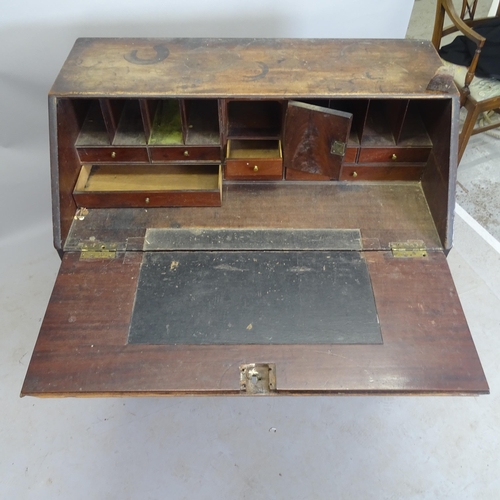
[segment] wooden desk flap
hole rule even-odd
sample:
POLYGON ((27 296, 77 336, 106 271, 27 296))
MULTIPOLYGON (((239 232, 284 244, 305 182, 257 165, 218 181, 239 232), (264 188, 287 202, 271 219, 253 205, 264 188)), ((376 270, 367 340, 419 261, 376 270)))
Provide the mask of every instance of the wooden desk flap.
POLYGON ((380 345, 160 345, 128 344, 129 329, 143 253, 129 252, 111 260, 80 260, 79 252, 65 254, 22 390, 23 395, 56 396, 159 395, 172 394, 240 394, 240 365, 248 363, 270 363, 275 365, 276 394, 355 393, 424 394, 481 394, 489 391, 444 255, 440 252, 429 252, 427 257, 418 259, 395 259, 390 252, 364 252, 373 289, 383 341, 380 345))

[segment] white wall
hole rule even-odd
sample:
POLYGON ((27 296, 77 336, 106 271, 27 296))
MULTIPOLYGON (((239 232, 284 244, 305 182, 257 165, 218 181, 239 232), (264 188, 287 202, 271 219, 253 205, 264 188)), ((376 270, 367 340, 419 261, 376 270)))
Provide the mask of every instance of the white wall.
POLYGON ((32 0, 20 0, 7 8, 2 8, 1 24, 10 25, 44 24, 48 26, 77 25, 81 27, 114 27, 119 30, 123 22, 133 26, 134 35, 154 31, 156 36, 171 36, 164 31, 174 29, 176 36, 234 36, 373 37, 404 37, 413 2, 409 0, 352 0, 348 2, 341 0, 256 0, 243 2, 235 0, 184 0, 180 1, 136 0, 90 0, 75 2, 64 0, 46 0, 42 3, 32 0))
POLYGON ((351 0, 347 2, 339 0, 256 0, 243 2, 232 0, 88 0, 84 1, 52 0, 18 0, 2 7, 0 23, 0 246, 16 234, 50 223, 50 186, 46 95, 75 39, 84 36, 123 37, 135 36, 160 37, 208 36, 221 37, 265 37, 404 38, 413 4, 413 0, 351 0))

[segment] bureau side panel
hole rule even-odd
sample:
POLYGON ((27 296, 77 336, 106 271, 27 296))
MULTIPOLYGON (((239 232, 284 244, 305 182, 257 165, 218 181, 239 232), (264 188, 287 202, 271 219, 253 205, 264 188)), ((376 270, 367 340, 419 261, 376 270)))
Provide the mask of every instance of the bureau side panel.
POLYGON ((72 195, 73 189, 80 171, 80 162, 74 145, 80 129, 72 102, 67 99, 59 99, 49 96, 49 113, 50 135, 52 189, 54 236, 54 244, 57 250, 61 251, 71 226, 76 210, 76 205, 72 195))
POLYGON ((451 98, 442 100, 424 101, 422 108, 422 116, 433 144, 432 151, 426 168, 422 176, 422 188, 424 193, 437 230, 444 249, 449 250, 452 246, 453 223, 455 203, 458 142, 458 118, 459 108, 458 99, 451 98))

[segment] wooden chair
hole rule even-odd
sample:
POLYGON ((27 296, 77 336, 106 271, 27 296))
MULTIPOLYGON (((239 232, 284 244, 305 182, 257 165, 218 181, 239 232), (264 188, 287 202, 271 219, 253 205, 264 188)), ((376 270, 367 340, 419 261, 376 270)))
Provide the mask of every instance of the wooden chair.
POLYGON ((475 43, 477 47, 475 54, 469 67, 459 66, 445 62, 452 73, 461 95, 461 104, 467 111, 465 119, 460 133, 458 159, 459 164, 469 140, 470 136, 493 128, 500 127, 500 80, 476 77, 475 73, 479 57, 486 39, 475 31, 477 24, 493 17, 500 17, 500 4, 494 12, 492 17, 480 18, 475 17, 478 0, 462 0, 462 6, 460 14, 456 10, 452 0, 437 0, 437 7, 432 42, 437 50, 441 45, 442 38, 450 34, 459 32, 475 43), (448 17, 452 24, 444 28, 445 18, 448 17))

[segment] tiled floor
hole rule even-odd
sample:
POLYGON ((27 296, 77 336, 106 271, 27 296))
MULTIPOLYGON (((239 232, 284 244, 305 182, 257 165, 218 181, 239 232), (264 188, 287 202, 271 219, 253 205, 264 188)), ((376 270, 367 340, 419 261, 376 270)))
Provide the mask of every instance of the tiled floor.
POLYGON ((498 181, 500 141, 486 136, 474 137, 459 170, 459 203, 492 233, 488 243, 475 229, 477 222, 468 223, 458 215, 455 224, 455 246, 447 258, 491 389, 491 395, 476 398, 420 397, 386 397, 207 398, 43 400, 17 397, 60 260, 51 248, 51 228, 48 223, 0 246, 1 333, 0 346, 0 499, 116 499, 225 498, 370 499, 499 499, 500 493, 498 458, 500 451, 500 255, 494 247, 497 238, 500 190, 498 181))

